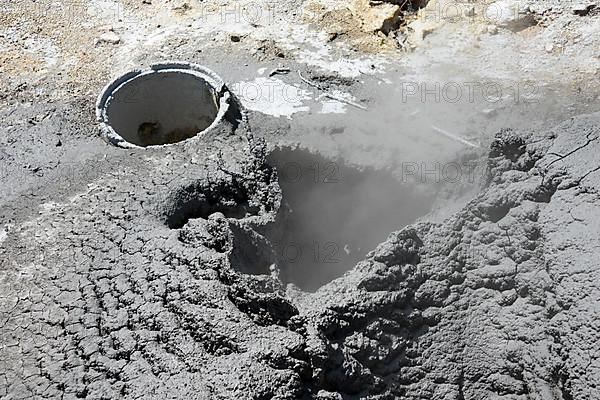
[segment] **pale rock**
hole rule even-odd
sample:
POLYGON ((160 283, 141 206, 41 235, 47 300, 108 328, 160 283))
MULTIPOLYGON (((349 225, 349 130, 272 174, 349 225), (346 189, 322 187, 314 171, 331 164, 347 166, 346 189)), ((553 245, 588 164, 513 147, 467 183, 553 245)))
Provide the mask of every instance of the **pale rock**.
POLYGON ((488 5, 485 10, 484 16, 489 22, 501 27, 506 28, 510 30, 517 31, 524 29, 535 24, 535 20, 529 10, 529 8, 514 0, 500 0, 488 5))
POLYGON ((413 32, 413 38, 416 42, 420 42, 424 40, 426 36, 434 32, 441 24, 430 21, 424 21, 418 20, 413 22, 409 26, 413 32))
POLYGON ((411 36, 411 44, 414 45, 423 41, 427 35, 432 33, 441 26, 445 20, 450 20, 462 17, 462 11, 460 7, 452 7, 453 0, 430 0, 424 8, 420 9, 417 15, 417 19, 408 24, 409 29, 414 33, 411 36))
POLYGON ((396 5, 385 3, 371 6, 369 0, 353 0, 350 4, 349 8, 353 15, 362 22, 360 29, 365 32, 371 33, 381 31, 386 34, 399 22, 400 16, 400 7, 396 5))
POLYGON ((120 38, 115 32, 111 31, 103 33, 100 37, 99 36, 98 42, 103 43, 107 43, 115 45, 119 43, 120 43, 120 38))
POLYGON ((495 25, 488 25, 487 28, 487 32, 491 35, 496 35, 498 32, 498 27, 495 25))

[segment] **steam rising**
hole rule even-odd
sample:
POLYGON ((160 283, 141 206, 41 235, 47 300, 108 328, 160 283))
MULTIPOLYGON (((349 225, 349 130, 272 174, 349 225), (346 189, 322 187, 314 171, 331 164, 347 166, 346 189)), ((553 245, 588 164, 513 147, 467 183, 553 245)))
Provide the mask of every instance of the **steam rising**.
POLYGON ((349 270, 393 231, 399 230, 430 212, 438 201, 448 213, 470 199, 482 181, 481 170, 476 161, 485 153, 495 133, 504 127, 525 128, 541 123, 531 115, 544 115, 546 124, 555 124, 554 112, 564 99, 557 91, 554 96, 542 96, 542 88, 524 90, 523 83, 511 82, 500 84, 473 81, 455 82, 446 80, 438 82, 397 82, 390 86, 381 85, 374 91, 366 90, 364 98, 371 97, 366 111, 353 109, 343 115, 319 114, 292 121, 291 129, 299 137, 296 142, 312 151, 285 149, 272 153, 271 162, 277 167, 288 211, 282 222, 282 236, 277 239, 277 252, 284 281, 293 283, 306 290, 314 290, 349 270))
POLYGON ((371 168, 363 170, 346 165, 342 159, 333 161, 303 150, 282 149, 271 154, 271 161, 279 170, 279 180, 284 196, 284 215, 282 219, 282 236, 276 241, 277 255, 283 267, 283 279, 307 290, 314 290, 350 269, 391 232, 401 229, 429 211, 433 200, 432 196, 416 190, 412 185, 403 183, 388 171, 378 171, 371 168))

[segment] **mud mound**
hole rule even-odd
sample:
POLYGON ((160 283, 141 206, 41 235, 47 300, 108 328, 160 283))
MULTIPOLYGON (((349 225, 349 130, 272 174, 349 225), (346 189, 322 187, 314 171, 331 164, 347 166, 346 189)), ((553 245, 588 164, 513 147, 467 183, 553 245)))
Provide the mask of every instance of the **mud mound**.
MULTIPOLYGON (((15 226, 3 239, 12 246, 3 248, 3 323, 0 328, 5 345, 0 348, 5 379, 0 388, 8 398, 72 396, 86 398, 144 397, 267 398, 336 398, 477 399, 483 397, 590 399, 597 397, 598 376, 595 372, 599 326, 595 322, 598 243, 593 239, 600 182, 596 157, 600 125, 599 113, 570 120, 548 133, 500 132, 489 152, 483 190, 463 209, 441 224, 422 222, 392 233, 349 272, 308 295, 285 285, 281 278, 285 270, 268 266, 281 195, 263 144, 248 137, 246 150, 233 154, 227 165, 207 166, 185 172, 197 182, 183 191, 212 204, 168 227, 163 219, 150 219, 146 210, 154 200, 164 205, 164 197, 148 198, 145 186, 172 193, 173 185, 155 185, 162 168, 143 176, 136 169, 151 170, 151 161, 141 158, 137 167, 117 179, 103 174, 95 191, 62 204, 49 205, 32 223, 15 226), (236 178, 243 188, 211 203, 209 178, 198 183, 199 176, 218 177, 229 187, 236 178), (234 256, 241 236, 249 242, 241 246, 265 248, 266 253, 256 259, 234 256), (275 206, 248 212, 247 198, 275 206), (140 177, 154 176, 140 183, 140 177)), ((171 161, 182 166, 188 157, 171 161)), ((213 150, 196 148, 199 155, 213 150)), ((307 153, 294 154, 306 161, 307 153)))

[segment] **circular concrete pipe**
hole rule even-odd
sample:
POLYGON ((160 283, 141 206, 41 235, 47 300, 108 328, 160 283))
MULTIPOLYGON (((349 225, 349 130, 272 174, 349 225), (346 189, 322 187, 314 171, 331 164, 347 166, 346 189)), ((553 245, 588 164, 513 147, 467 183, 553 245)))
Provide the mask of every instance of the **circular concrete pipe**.
POLYGON ((153 65, 148 69, 132 71, 121 76, 106 86, 99 97, 96 106, 96 113, 102 136, 112 144, 126 148, 165 145, 182 141, 207 132, 220 123, 228 108, 230 95, 221 78, 212 71, 204 67, 188 63, 164 63, 153 65))

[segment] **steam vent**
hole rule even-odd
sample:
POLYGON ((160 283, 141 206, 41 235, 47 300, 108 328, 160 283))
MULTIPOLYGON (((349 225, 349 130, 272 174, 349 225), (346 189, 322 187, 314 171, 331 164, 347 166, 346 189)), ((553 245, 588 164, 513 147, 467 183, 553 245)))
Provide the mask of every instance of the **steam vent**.
POLYGON ((0 400, 600 400, 600 0, 276 0, 138 0, 112 1, 4 0, 0 14, 0 400))
POLYGON ((204 133, 217 125, 227 110, 227 94, 224 90, 223 81, 213 72, 201 66, 183 63, 153 65, 150 69, 130 72, 118 78, 105 87, 97 102, 96 114, 103 134, 111 143, 126 147, 138 146, 143 147, 176 143, 204 133))

